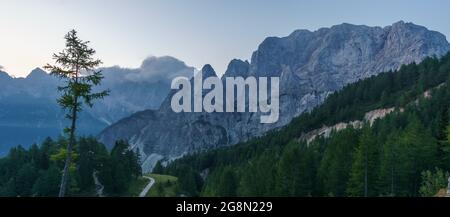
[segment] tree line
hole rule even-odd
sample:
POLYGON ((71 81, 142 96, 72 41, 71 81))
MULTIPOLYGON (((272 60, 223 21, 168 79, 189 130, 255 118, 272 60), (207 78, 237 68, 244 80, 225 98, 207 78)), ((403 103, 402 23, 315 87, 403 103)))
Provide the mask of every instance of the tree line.
MULTIPOLYGON (((117 142, 111 151, 108 151, 105 146, 92 137, 82 137, 76 140, 72 155, 73 159, 69 168, 70 177, 68 183, 66 196, 96 196, 96 187, 94 181, 94 171, 99 181, 104 187, 105 195, 112 196, 119 196, 127 192, 131 182, 142 175, 140 164, 139 154, 129 149, 128 143, 121 141, 117 142)), ((57 140, 47 139, 39 145, 35 144, 31 146, 28 150, 20 146, 15 147, 11 149, 6 157, 0 159, 0 196, 5 197, 55 197, 59 195, 61 177, 64 166, 67 153, 67 148, 68 140, 61 137, 57 140)))

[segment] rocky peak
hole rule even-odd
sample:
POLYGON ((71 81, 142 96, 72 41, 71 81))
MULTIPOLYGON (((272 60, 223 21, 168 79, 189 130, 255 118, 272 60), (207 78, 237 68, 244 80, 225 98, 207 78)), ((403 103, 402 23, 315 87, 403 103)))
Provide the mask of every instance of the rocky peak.
POLYGON ((226 77, 234 77, 239 76, 246 77, 248 76, 249 68, 250 65, 248 61, 243 61, 239 59, 233 59, 229 64, 226 71, 224 75, 226 77))
POLYGON ((31 73, 25 78, 32 80, 48 78, 49 76, 49 74, 48 74, 43 70, 39 68, 35 68, 35 69, 31 71, 31 73))
POLYGON ((201 74, 202 72, 203 79, 210 77, 217 77, 217 75, 215 71, 211 65, 210 64, 206 64, 206 66, 205 64, 201 70, 201 74))
POLYGON ((11 77, 5 72, 0 70, 0 81, 5 80, 9 80, 13 78, 11 77))

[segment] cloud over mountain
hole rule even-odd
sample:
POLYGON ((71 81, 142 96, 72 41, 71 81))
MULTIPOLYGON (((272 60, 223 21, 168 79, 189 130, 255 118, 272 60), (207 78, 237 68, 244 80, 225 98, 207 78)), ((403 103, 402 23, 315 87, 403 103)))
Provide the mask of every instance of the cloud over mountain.
POLYGON ((151 56, 144 60, 139 68, 124 68, 117 66, 104 68, 102 69, 104 73, 105 77, 105 83, 111 82, 116 83, 124 82, 128 81, 135 82, 157 83, 159 82, 166 83, 170 83, 173 78, 180 76, 191 77, 195 69, 192 67, 187 66, 184 62, 177 59, 173 57, 167 56, 159 57, 151 56))

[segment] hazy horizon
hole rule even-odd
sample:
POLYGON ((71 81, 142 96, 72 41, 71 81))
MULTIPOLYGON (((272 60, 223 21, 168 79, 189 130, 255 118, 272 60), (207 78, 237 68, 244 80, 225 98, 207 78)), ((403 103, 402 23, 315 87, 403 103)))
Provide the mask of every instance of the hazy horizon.
POLYGON ((438 0, 412 3, 405 0, 392 2, 387 0, 374 2, 350 0, 345 3, 330 1, 258 1, 254 0, 244 1, 219 1, 196 0, 187 2, 179 0, 159 1, 132 0, 128 1, 84 0, 77 1, 57 0, 28 1, 24 0, 0 0, 0 23, 3 27, 0 31, 1 38, 0 43, 0 64, 8 74, 18 77, 24 77, 37 67, 41 67, 51 61, 51 55, 64 47, 63 35, 72 28, 78 30, 82 39, 92 41, 91 46, 97 50, 98 57, 102 59, 105 67, 116 65, 129 68, 138 68, 144 59, 150 56, 172 56, 184 62, 189 66, 200 68, 205 64, 211 64, 218 74, 223 74, 230 60, 237 58, 249 61, 252 53, 265 38, 271 36, 286 36, 297 29, 307 29, 313 31, 318 29, 344 23, 373 26, 386 26, 401 20, 414 23, 442 33, 446 36, 450 35, 450 16, 445 9, 450 7, 450 2, 438 0))

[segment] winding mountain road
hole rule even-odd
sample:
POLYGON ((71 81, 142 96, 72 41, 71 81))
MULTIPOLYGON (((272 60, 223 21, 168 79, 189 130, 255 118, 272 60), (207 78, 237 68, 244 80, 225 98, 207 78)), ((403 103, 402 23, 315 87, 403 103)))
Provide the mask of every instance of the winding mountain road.
POLYGON ((96 193, 98 197, 103 197, 105 196, 103 192, 104 191, 104 187, 100 182, 97 176, 98 171, 94 171, 93 173, 93 177, 96 188, 96 193))
POLYGON ((139 195, 139 197, 144 197, 146 196, 148 192, 154 184, 155 182, 156 181, 152 178, 148 176, 142 176, 145 178, 149 180, 150 181, 147 185, 139 195))

